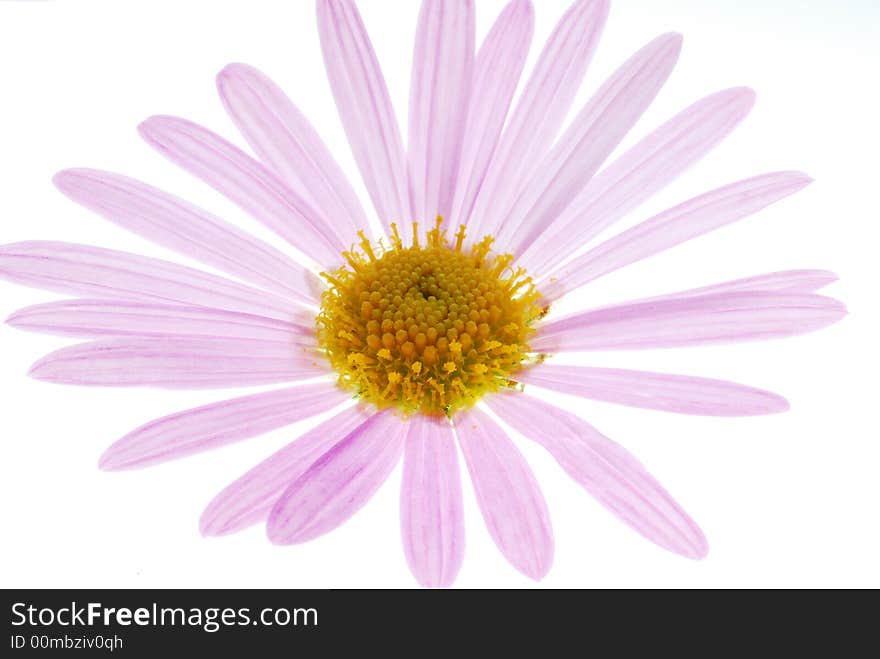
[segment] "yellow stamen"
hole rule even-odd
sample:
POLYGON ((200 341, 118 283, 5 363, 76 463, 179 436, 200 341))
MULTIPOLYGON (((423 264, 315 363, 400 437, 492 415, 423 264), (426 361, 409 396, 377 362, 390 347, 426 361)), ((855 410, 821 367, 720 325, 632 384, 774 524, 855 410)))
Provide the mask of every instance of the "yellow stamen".
POLYGON ((459 229, 459 230, 456 236, 455 252, 462 252, 463 243, 466 237, 466 228, 463 224, 459 229))

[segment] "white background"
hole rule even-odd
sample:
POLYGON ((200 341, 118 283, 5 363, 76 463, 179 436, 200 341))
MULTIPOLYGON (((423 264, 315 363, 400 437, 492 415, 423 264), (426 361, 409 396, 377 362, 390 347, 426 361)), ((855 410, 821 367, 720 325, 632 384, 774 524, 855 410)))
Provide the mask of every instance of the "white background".
MULTIPOLYGON (((827 332, 780 342, 692 350, 585 356, 580 362, 727 378, 778 391, 793 401, 790 414, 737 420, 680 417, 554 397, 637 454, 703 527, 713 548, 707 561, 690 562, 653 547, 599 507, 537 446, 517 441, 537 473, 552 513, 557 546, 554 569, 539 587, 879 587, 880 434, 877 429, 877 180, 880 5, 870 0, 735 0, 618 0, 577 105, 626 57, 657 34, 674 29, 686 35, 679 68, 627 144, 693 101, 717 89, 748 83, 758 91, 759 103, 747 122, 702 164, 624 222, 624 227, 698 193, 755 174, 778 169, 804 169, 818 180, 811 188, 755 217, 604 279, 577 296, 579 305, 604 303, 789 268, 830 268, 843 278, 828 292, 848 302, 851 317, 827 332)), ((311 424, 290 428, 219 452, 136 473, 104 474, 95 465, 105 445, 154 417, 238 394, 66 388, 31 381, 24 375, 32 361, 66 342, 0 327, 0 498, 3 508, 2 586, 14 587, 412 587, 400 546, 398 516, 399 469, 367 507, 341 529, 304 547, 280 548, 267 543, 262 527, 224 540, 201 539, 196 525, 202 508, 221 488, 311 424)), ((49 183, 56 169, 81 165, 120 171, 168 188, 272 240, 238 210, 141 144, 133 128, 153 113, 181 114, 238 140, 215 95, 212 76, 228 61, 249 61, 274 77, 313 121, 352 178, 356 173, 323 71, 311 0, 130 0, 59 0, 44 2, 0 2, 0 243, 31 239, 62 239, 170 257, 66 201, 49 183)), ((406 117, 410 59, 418 5, 414 0, 362 0, 361 7, 385 71, 399 117, 406 117)), ((502 559, 485 530, 466 476, 467 554, 458 587, 534 587, 502 559)), ((539 0, 532 60, 567 5, 566 0, 539 0)), ((0 316, 53 296, 0 283, 0 316)), ((485 33, 503 2, 478 0, 478 37, 485 33)))

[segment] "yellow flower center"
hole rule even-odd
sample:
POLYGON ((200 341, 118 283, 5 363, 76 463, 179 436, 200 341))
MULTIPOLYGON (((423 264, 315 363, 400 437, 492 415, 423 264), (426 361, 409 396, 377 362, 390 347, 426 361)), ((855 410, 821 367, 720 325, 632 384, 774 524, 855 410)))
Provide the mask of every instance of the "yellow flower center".
POLYGON ((451 414, 475 404, 485 394, 515 385, 514 374, 534 360, 528 345, 533 323, 545 313, 536 304, 540 296, 523 270, 512 270, 512 255, 489 255, 493 239, 489 236, 466 251, 463 247, 466 232, 462 226, 453 245, 448 243, 439 217, 435 228, 427 233, 426 245, 420 245, 417 222, 413 226, 413 245, 405 246, 393 224, 392 246, 373 245, 361 234, 360 250, 344 253, 348 265, 331 274, 323 273, 330 286, 323 296, 317 327, 319 342, 339 376, 339 383, 380 408, 397 407, 406 413, 451 414))

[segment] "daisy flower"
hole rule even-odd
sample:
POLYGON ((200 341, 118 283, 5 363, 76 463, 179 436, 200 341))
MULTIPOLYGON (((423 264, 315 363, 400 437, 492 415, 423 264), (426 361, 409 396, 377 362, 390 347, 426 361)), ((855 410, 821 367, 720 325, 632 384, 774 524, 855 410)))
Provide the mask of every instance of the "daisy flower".
POLYGON ((707 555, 707 540, 694 522, 633 456, 580 418, 529 395, 532 386, 631 407, 710 416, 762 415, 787 410, 784 398, 752 387, 694 377, 564 365, 565 353, 683 347, 790 336, 824 328, 846 315, 842 303, 816 293, 837 278, 828 272, 809 270, 768 274, 557 317, 554 307, 563 296, 617 270, 750 215, 810 184, 799 172, 774 172, 726 185, 676 206, 598 244, 593 240, 689 168, 733 131, 754 105, 753 91, 728 88, 698 100, 612 161, 606 163, 664 85, 680 55, 681 35, 661 34, 622 64, 562 131, 608 15, 607 0, 579 0, 563 15, 514 103, 533 33, 533 6, 529 0, 511 0, 477 51, 473 0, 423 0, 415 45, 406 147, 369 37, 353 0, 317 0, 317 18, 326 69, 346 133, 384 235, 371 235, 368 214, 316 130, 272 81, 252 67, 232 63, 218 77, 219 96, 256 157, 203 127, 170 115, 150 118, 139 127, 143 138, 166 158, 217 190, 290 244, 290 254, 280 251, 201 209, 135 179, 83 168, 59 173, 54 182, 72 200, 140 236, 229 275, 225 277, 165 261, 84 245, 35 241, 0 247, 0 278, 76 297, 19 311, 7 321, 18 328, 87 340, 38 360, 29 374, 40 380, 73 385, 186 389, 297 384, 174 414, 140 427, 111 446, 99 461, 105 471, 147 467, 250 438, 334 409, 336 414, 240 477, 213 500, 200 518, 202 534, 221 537, 264 522, 271 542, 284 545, 307 542, 338 527, 365 505, 403 458, 400 510, 404 555, 420 585, 450 586, 461 566, 465 544, 459 449, 489 532, 505 558, 525 575, 539 580, 551 567, 554 546, 549 513, 535 478, 501 423, 546 448, 572 478, 630 527, 661 547, 694 560, 707 555))

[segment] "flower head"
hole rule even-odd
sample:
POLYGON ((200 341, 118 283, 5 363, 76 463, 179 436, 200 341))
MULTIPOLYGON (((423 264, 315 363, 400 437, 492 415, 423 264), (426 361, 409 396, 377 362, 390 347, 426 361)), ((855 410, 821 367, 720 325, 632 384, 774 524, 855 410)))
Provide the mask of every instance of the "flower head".
POLYGON ((343 124, 384 235, 370 236, 368 214, 316 130, 274 83, 251 66, 231 64, 217 78, 222 101, 257 157, 202 127, 176 117, 154 116, 139 127, 145 140, 172 161, 213 187, 291 244, 290 253, 272 247, 208 212, 146 184, 117 174, 83 169, 60 172, 55 183, 69 197, 127 230, 229 275, 221 276, 155 259, 82 245, 31 242, 0 247, 0 278, 76 297, 18 311, 7 321, 16 327, 88 340, 38 360, 31 376, 64 384, 188 388, 299 384, 178 413, 144 425, 109 447, 99 463, 108 471, 145 467, 238 442, 333 409, 333 416, 232 483, 206 508, 200 523, 204 535, 225 535, 264 521, 275 544, 303 543, 334 529, 364 506, 404 456, 401 513, 405 557, 418 581, 427 587, 452 585, 463 558, 464 534, 459 447, 490 534, 507 559, 528 577, 541 578, 552 565, 553 541, 548 509, 527 463, 495 418, 546 448, 570 476, 627 525, 665 549, 697 560, 709 549, 701 530, 634 457, 580 418, 529 395, 535 387, 632 407, 715 416, 758 415, 785 411, 788 402, 766 391, 705 378, 554 364, 551 359, 569 352, 681 347, 790 336, 826 327, 845 316, 845 306, 816 292, 836 280, 834 274, 812 270, 771 273, 558 317, 554 306, 562 296, 616 270, 751 215, 810 184, 800 172, 774 172, 723 186, 669 209, 596 246, 593 240, 694 164, 727 136, 751 110, 755 96, 748 88, 723 89, 692 104, 607 165, 607 161, 662 88, 680 54, 681 36, 662 34, 621 65, 558 138, 609 13, 607 0, 577 0, 560 20, 514 107, 512 102, 531 42, 534 9, 530 0, 511 0, 476 53, 472 0, 424 0, 419 20, 410 99, 409 144, 405 151, 389 91, 353 0, 317 0, 318 25, 327 71, 343 124))
POLYGON ((346 253, 347 265, 326 277, 331 286, 323 295, 318 322, 318 341, 340 378, 340 383, 380 409, 395 405, 406 413, 442 414, 450 416, 477 403, 484 395, 515 385, 515 375, 533 360, 528 342, 543 311, 536 304, 538 294, 523 270, 511 270, 512 255, 489 256, 492 239, 487 238, 464 251, 464 226, 451 246, 441 230, 442 221, 439 217, 435 228, 428 232, 424 246, 419 243, 419 229, 413 227, 414 244, 405 247, 393 224, 392 248, 377 252, 364 237, 360 253, 346 253))

